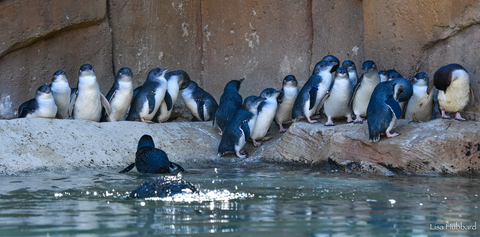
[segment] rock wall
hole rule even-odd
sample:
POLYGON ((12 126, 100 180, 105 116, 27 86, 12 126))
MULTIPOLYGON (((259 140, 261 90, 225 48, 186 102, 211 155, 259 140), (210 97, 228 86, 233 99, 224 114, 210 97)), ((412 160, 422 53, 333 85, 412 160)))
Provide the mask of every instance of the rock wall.
MULTIPOLYGON (((307 80, 316 62, 329 53, 335 55, 341 60, 352 59, 360 72, 362 62, 367 59, 375 60, 381 68, 395 68, 409 78, 421 70, 432 76, 437 67, 454 62, 464 65, 470 73, 478 104, 480 87, 476 72, 480 61, 472 52, 478 47, 478 24, 480 17, 480 2, 469 0, 459 2, 424 0, 387 1, 357 0, 338 1, 330 0, 296 0, 292 1, 256 0, 226 1, 202 0, 136 1, 118 0, 85 1, 80 4, 57 0, 47 2, 11 0, 0 2, 0 65, 2 86, 0 90, 0 116, 10 118, 15 116, 14 112, 21 103, 33 97, 38 86, 49 83, 54 71, 61 69, 65 70, 72 86, 76 86, 78 69, 83 63, 90 63, 94 67, 102 92, 106 93, 113 82, 116 71, 122 67, 129 67, 133 70, 135 86, 141 85, 151 68, 169 66, 173 70, 182 69, 188 72, 193 79, 219 99, 226 81, 246 77, 240 92, 245 97, 252 94, 258 94, 266 87, 280 88, 283 77, 294 73, 301 86, 307 80)), ((479 106, 469 105, 466 110, 467 119, 480 120, 479 106)))

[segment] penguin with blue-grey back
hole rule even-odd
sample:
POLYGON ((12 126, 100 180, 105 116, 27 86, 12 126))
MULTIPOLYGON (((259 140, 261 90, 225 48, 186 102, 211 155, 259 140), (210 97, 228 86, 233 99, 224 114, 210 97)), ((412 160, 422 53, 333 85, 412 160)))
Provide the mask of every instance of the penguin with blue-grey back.
POLYGON ((242 97, 239 93, 240 87, 245 78, 238 80, 232 80, 228 82, 225 86, 224 91, 220 98, 219 106, 215 114, 213 124, 219 128, 219 134, 222 135, 226 128, 233 119, 238 110, 242 107, 242 97))

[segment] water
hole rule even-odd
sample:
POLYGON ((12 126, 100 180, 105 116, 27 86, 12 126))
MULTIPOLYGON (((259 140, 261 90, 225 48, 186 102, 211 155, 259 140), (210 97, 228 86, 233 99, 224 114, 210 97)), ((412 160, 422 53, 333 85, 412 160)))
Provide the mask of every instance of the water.
POLYGON ((141 175, 135 172, 123 175, 111 170, 10 177, 2 177, 0 189, 0 232, 2 236, 98 236, 167 235, 202 235, 211 234, 225 236, 387 236, 480 236, 480 230, 452 230, 450 224, 467 227, 480 222, 480 199, 479 179, 443 177, 409 177, 403 176, 385 177, 339 173, 314 172, 309 170, 281 170, 277 168, 269 170, 226 169, 193 169, 182 176, 202 191, 202 197, 188 194, 181 198, 171 199, 143 199, 139 200, 125 199, 126 195, 154 175, 141 175))

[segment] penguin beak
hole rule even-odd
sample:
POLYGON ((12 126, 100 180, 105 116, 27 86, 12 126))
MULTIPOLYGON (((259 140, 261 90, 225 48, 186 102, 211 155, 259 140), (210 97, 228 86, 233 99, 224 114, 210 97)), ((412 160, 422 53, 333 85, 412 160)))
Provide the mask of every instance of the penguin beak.
POLYGON ((245 78, 243 78, 239 80, 240 85, 242 82, 243 82, 245 78))

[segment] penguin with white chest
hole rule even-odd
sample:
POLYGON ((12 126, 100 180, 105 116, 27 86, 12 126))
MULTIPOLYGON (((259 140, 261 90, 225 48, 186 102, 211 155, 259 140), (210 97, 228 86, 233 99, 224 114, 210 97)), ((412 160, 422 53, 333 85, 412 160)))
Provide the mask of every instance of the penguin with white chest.
POLYGON ((357 84, 358 82, 358 77, 356 69, 356 66, 354 62, 350 60, 346 60, 342 63, 342 67, 346 68, 347 72, 348 72, 348 76, 351 83, 353 89, 357 84))
POLYGON ((414 76, 412 83, 413 91, 413 95, 409 100, 405 112, 405 119, 412 121, 430 121, 434 107, 433 80, 429 80, 427 73, 421 72, 414 76))
POLYGON ((182 97, 187 107, 195 118, 199 121, 208 121, 213 120, 217 109, 218 105, 214 97, 200 87, 199 87, 197 83, 191 80, 189 84, 182 92, 182 97))
POLYGON ((329 97, 325 100, 324 107, 324 114, 328 117, 328 121, 325 124, 325 126, 334 126, 333 118, 346 117, 348 123, 353 122, 352 116, 352 110, 349 104, 353 91, 353 87, 346 68, 342 67, 337 69, 336 74, 331 91, 329 97))
POLYGON ((58 114, 64 119, 65 119, 69 118, 69 114, 68 111, 70 103, 71 93, 71 89, 68 82, 65 71, 61 70, 55 72, 52 78, 52 83, 51 81, 50 86, 55 102, 56 106, 57 104, 58 114))
POLYGON ((95 121, 97 122, 100 121, 102 114, 102 104, 105 109, 108 115, 111 111, 110 106, 106 98, 100 91, 98 83, 93 69, 91 65, 85 64, 80 67, 78 84, 77 85, 77 90, 76 90, 69 107, 69 114, 72 115, 74 119, 79 119, 95 121))
POLYGON ((275 115, 278 105, 277 99, 281 91, 278 91, 272 88, 268 88, 263 90, 260 97, 265 99, 258 107, 256 123, 251 132, 250 138, 252 139, 254 146, 258 146, 263 143, 256 141, 261 139, 264 141, 268 141, 271 137, 265 137, 274 119, 275 115))
POLYGON ((376 86, 380 83, 380 77, 378 73, 376 64, 373 61, 369 60, 363 63, 362 68, 364 72, 362 76, 361 76, 357 85, 354 89, 353 95, 351 100, 352 110, 356 117, 353 123, 363 123, 363 118, 366 117, 367 109, 371 95, 376 86))
POLYGON ((125 119, 125 116, 130 106, 133 96, 133 74, 129 68, 121 68, 118 72, 114 83, 110 90, 107 94, 106 98, 110 104, 111 110, 110 114, 106 114, 104 110, 101 121, 121 121, 125 119))
POLYGON ((392 80, 380 83, 374 90, 368 105, 367 112, 367 121, 369 133, 369 141, 374 142, 379 142, 381 134, 385 133, 388 138, 394 137, 400 135, 399 133, 390 133, 396 121, 401 115, 402 111, 399 104, 401 102, 405 102, 409 100, 413 93, 413 89, 409 81, 403 78, 397 78, 392 80))
POLYGON ((316 65, 312 74, 309 79, 302 88, 299 93, 295 101, 292 112, 292 119, 296 122, 299 118, 303 117, 307 118, 308 122, 314 123, 318 121, 310 119, 319 109, 323 104, 325 98, 330 90, 333 80, 331 71, 338 63, 334 61, 319 61, 316 65))
POLYGON ((167 93, 167 82, 165 78, 165 74, 169 67, 164 68, 155 68, 150 71, 146 80, 142 86, 134 90, 134 97, 132 101, 131 106, 127 118, 128 121, 134 121, 151 122, 160 106, 161 102, 165 100, 167 105, 168 109, 171 109, 171 100, 165 97, 167 93))
POLYGON ((48 85, 43 85, 37 89, 36 93, 35 98, 25 102, 21 104, 18 110, 18 118, 32 118, 36 117, 45 118, 55 118, 57 111, 57 106, 54 100, 53 93, 48 85))
POLYGON ((260 97, 254 96, 250 96, 245 99, 243 106, 238 111, 233 119, 226 128, 224 132, 220 143, 218 149, 218 156, 222 156, 227 153, 235 152, 238 158, 247 158, 248 156, 247 152, 243 150, 243 148, 250 137, 251 132, 254 128, 256 123, 257 117, 257 109, 261 102, 266 99, 260 97))
POLYGON ((441 117, 447 119, 451 117, 445 113, 455 113, 455 120, 465 121, 466 119, 461 116, 460 112, 465 108, 468 103, 470 98, 470 93, 472 96, 472 101, 474 101, 473 96, 473 92, 471 88, 469 75, 465 68, 458 64, 449 64, 438 69, 434 75, 434 85, 439 91, 437 96, 439 108, 441 111, 441 117))
POLYGON ((185 71, 181 70, 177 70, 175 71, 169 72, 164 75, 167 81, 167 92, 170 97, 171 102, 172 106, 169 110, 165 100, 161 104, 159 108, 155 117, 158 122, 167 122, 170 117, 172 113, 174 105, 178 97, 180 90, 184 89, 189 85, 190 81, 190 77, 185 71))
POLYGON ((287 131, 287 129, 283 127, 283 123, 292 120, 292 110, 296 99, 299 92, 296 78, 292 75, 287 75, 283 80, 283 84, 281 92, 278 98, 278 107, 277 111, 275 115, 275 121, 279 127, 279 132, 282 133, 287 131))

